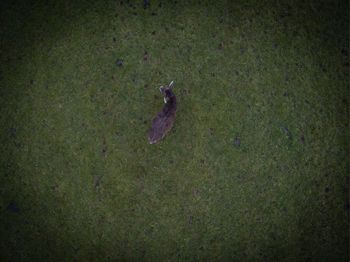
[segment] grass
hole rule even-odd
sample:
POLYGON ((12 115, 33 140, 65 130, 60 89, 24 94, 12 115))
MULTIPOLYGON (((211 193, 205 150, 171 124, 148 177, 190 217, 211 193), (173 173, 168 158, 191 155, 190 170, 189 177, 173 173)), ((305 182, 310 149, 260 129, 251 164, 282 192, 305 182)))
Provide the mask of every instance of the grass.
POLYGON ((142 1, 32 1, 1 1, 0 6, 0 102, 1 106, 0 155, 0 252, 3 261, 237 261, 349 261, 349 157, 349 56, 349 7, 346 1, 187 1, 154 1, 144 10, 142 1), (147 144, 147 133, 152 119, 162 106, 163 101, 157 88, 175 80, 175 91, 178 101, 178 114, 174 128, 159 145, 147 144), (122 65, 115 64, 118 59, 124 60, 122 65))

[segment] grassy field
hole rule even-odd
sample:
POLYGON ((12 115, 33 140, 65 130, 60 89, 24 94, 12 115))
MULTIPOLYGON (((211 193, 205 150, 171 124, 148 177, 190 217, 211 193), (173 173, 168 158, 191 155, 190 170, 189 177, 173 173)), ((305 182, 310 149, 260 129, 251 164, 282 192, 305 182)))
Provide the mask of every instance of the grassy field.
POLYGON ((142 1, 0 1, 0 142, 0 261, 349 261, 349 256, 349 68, 349 7, 346 1, 150 1, 150 5, 144 6, 142 1), (164 104, 158 87, 175 80, 174 90, 178 101, 178 113, 174 128, 160 144, 148 145, 147 136, 151 120, 164 104))

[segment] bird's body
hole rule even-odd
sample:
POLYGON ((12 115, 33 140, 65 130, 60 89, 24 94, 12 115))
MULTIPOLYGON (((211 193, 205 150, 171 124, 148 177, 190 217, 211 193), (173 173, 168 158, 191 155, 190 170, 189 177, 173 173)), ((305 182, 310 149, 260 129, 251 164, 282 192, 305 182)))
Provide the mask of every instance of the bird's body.
POLYGON ((161 87, 160 90, 164 96, 164 100, 165 104, 161 112, 159 112, 152 122, 152 126, 149 132, 148 138, 150 145, 158 142, 169 132, 173 125, 175 120, 177 107, 176 102, 176 98, 172 90, 172 82, 169 86, 165 87, 161 87))

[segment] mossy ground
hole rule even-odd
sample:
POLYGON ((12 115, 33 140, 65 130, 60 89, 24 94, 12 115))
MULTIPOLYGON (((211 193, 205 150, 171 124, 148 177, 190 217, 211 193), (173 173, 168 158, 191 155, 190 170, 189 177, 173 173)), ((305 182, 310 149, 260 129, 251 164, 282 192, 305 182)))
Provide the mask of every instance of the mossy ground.
POLYGON ((349 123, 349 33, 349 9, 346 1, 153 1, 144 10, 142 1, 32 1, 1 1, 0 6, 0 102, 1 106, 0 207, 1 256, 3 261, 105 261, 112 260, 135 261, 276 261, 348 261, 349 175, 348 141, 349 123), (175 80, 175 91, 178 101, 178 116, 174 128, 160 144, 148 145, 147 134, 151 120, 160 109, 163 102, 157 87, 175 80), (123 59, 122 65, 115 64, 118 59, 123 59))

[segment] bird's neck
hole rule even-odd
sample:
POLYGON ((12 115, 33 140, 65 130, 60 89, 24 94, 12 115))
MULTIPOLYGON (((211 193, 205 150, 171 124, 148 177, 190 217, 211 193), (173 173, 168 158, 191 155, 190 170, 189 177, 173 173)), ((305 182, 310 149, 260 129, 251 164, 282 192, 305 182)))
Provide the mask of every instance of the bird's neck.
POLYGON ((170 98, 165 105, 163 109, 164 112, 168 112, 171 111, 176 110, 176 97, 174 96, 170 98))

